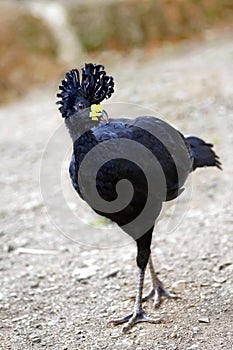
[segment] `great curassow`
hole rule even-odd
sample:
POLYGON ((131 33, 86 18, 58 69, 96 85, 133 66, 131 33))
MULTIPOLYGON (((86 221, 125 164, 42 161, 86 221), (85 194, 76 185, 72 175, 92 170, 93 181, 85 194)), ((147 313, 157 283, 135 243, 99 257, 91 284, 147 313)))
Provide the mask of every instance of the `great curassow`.
POLYGON ((107 75, 103 66, 89 63, 83 67, 81 78, 78 69, 73 69, 66 74, 59 87, 60 91, 57 95, 60 99, 57 103, 73 142, 73 153, 69 170, 73 186, 80 196, 84 200, 99 214, 109 218, 117 224, 136 241, 137 246, 138 286, 134 309, 130 315, 110 322, 114 325, 125 323, 123 329, 124 333, 136 323, 145 321, 157 324, 160 320, 148 317, 143 310, 142 301, 150 298, 154 298, 154 307, 160 306, 161 297, 176 298, 174 294, 169 293, 156 275, 152 262, 150 246, 155 222, 160 213, 163 202, 175 199, 183 190, 183 186, 188 174, 198 167, 213 166, 221 169, 221 164, 218 157, 212 149, 213 145, 193 136, 185 138, 181 133, 164 121, 152 116, 142 116, 135 119, 111 119, 100 104, 103 100, 110 97, 114 91, 114 82, 112 77, 107 75), (148 263, 152 280, 152 290, 143 300, 142 296, 145 270, 148 263))

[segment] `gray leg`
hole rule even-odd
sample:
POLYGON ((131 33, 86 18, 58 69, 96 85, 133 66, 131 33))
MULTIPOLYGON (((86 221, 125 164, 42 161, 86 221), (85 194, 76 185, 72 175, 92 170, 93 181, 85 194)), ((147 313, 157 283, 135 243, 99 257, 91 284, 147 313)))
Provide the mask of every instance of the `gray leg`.
POLYGON ((113 325, 117 325, 121 324, 126 323, 123 328, 122 330, 124 333, 128 331, 134 324, 141 322, 159 323, 162 320, 158 319, 155 319, 147 316, 143 310, 142 307, 142 295, 144 280, 145 270, 143 270, 139 268, 139 272, 138 283, 137 293, 134 308, 134 312, 129 315, 120 319, 112 320, 109 323, 113 325))
POLYGON ((168 298, 176 298, 178 297, 174 294, 170 293, 165 289, 163 284, 159 279, 157 276, 156 272, 155 272, 151 256, 150 255, 149 262, 149 268, 151 276, 152 284, 152 289, 149 294, 142 299, 144 301, 148 300, 149 299, 154 299, 154 307, 156 308, 161 304, 162 296, 164 296, 168 298))

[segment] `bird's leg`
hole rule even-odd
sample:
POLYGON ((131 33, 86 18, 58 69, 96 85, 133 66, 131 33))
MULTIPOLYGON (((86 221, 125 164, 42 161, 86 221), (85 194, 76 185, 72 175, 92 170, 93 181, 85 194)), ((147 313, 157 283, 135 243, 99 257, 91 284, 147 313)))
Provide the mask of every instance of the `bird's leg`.
POLYGON ((158 318, 152 318, 146 315, 142 308, 142 294, 144 281, 145 269, 143 269, 139 268, 138 285, 136 298, 134 308, 134 312, 129 315, 120 319, 112 320, 109 323, 113 325, 117 325, 121 324, 126 323, 123 328, 122 330, 124 333, 128 331, 134 324, 141 322, 159 323, 161 320, 158 318))
POLYGON ((149 262, 149 268, 151 276, 152 282, 152 289, 147 296, 146 296, 141 300, 144 301, 145 301, 149 299, 154 299, 154 306, 155 308, 159 306, 161 304, 162 296, 164 296, 168 298, 177 298, 177 296, 176 295, 169 292, 165 289, 163 284, 158 278, 154 268, 151 256, 150 255, 149 262))

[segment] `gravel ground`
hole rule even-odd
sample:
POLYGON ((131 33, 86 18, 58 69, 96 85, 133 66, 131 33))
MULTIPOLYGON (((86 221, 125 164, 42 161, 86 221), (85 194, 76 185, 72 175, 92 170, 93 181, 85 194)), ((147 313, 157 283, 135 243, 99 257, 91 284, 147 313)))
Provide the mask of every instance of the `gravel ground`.
MULTIPOLYGON (((155 230, 152 250, 157 270, 166 287, 182 297, 177 300, 165 300, 158 310, 153 310, 152 303, 146 302, 145 308, 149 314, 162 317, 162 323, 157 325, 143 324, 136 326, 126 335, 122 335, 120 327, 109 327, 106 322, 113 317, 123 316, 132 310, 135 292, 137 273, 135 262, 136 249, 134 243, 116 227, 109 226, 104 231, 102 221, 92 214, 76 197, 70 186, 68 176, 64 175, 64 186, 68 188, 67 193, 69 205, 83 215, 79 225, 70 228, 65 208, 56 201, 56 194, 62 190, 53 185, 53 167, 49 169, 50 173, 39 183, 41 163, 46 157, 44 149, 49 140, 54 140, 54 130, 63 130, 62 121, 54 104, 55 86, 33 92, 23 99, 1 109, 0 149, 1 159, 0 167, 1 195, 0 217, 1 223, 1 244, 0 267, 1 278, 0 303, 0 349, 79 349, 116 349, 150 350, 233 349, 232 318, 232 275, 233 270, 232 209, 231 187, 233 171, 232 161, 233 127, 233 50, 232 33, 221 33, 201 42, 170 47, 146 55, 138 51, 127 57, 115 57, 108 70, 116 79, 117 87, 113 102, 121 102, 118 107, 126 106, 128 112, 142 108, 158 111, 184 133, 197 135, 214 144, 223 164, 223 172, 213 168, 196 171, 187 184, 187 191, 181 196, 178 205, 168 208, 155 230), (50 207, 46 206, 41 194, 48 184, 51 188, 50 207), (55 227, 48 215, 58 218, 63 218, 55 227), (61 226, 65 234, 60 233, 61 226)), ((65 171, 71 150, 66 148, 63 153, 65 171)), ((64 135, 64 146, 71 145, 68 137, 64 135)), ((150 281, 147 275, 145 290, 149 289, 150 281)), ((102 56, 104 63, 111 59, 102 56)))

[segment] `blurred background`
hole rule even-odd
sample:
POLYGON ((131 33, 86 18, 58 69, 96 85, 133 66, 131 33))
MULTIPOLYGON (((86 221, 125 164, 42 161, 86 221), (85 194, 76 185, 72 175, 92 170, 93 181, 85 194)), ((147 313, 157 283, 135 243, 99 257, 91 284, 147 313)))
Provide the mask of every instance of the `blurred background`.
POLYGON ((109 62, 113 61, 116 53, 127 54, 138 49, 148 53, 158 48, 168 46, 172 43, 181 42, 191 38, 202 38, 206 36, 211 28, 223 30, 232 25, 233 11, 233 0, 227 0, 127 0, 77 0, 51 1, 43 0, 39 1, 29 0, 1 0, 0 27, 0 51, 1 55, 0 68, 0 104, 6 103, 22 95, 37 84, 44 84, 57 78, 67 67, 80 65, 86 57, 97 57, 100 53, 109 52, 105 59, 109 62))

